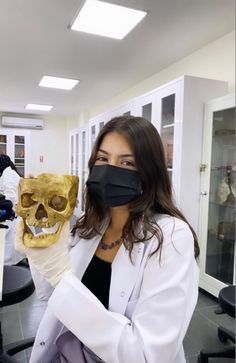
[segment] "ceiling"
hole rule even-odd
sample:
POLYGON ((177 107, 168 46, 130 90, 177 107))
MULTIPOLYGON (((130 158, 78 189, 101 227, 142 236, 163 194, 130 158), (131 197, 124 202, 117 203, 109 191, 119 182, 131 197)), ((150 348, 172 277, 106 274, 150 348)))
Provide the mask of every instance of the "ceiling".
POLYGON ((0 0, 0 112, 27 113, 24 106, 28 103, 33 103, 53 105, 52 116, 73 117, 82 112, 86 112, 154 74, 162 69, 233 30, 235 26, 235 0, 103 0, 109 2, 149 12, 146 16, 122 41, 69 30, 69 26, 85 0, 0 0), (53 89, 37 87, 42 75, 79 79, 80 83, 71 91, 53 89))

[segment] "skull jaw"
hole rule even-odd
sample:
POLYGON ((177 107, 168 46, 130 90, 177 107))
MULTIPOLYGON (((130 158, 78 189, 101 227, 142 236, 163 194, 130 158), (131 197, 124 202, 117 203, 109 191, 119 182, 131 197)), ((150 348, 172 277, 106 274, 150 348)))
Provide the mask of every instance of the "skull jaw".
POLYGON ((31 247, 36 248, 46 248, 57 242, 60 236, 62 228, 64 224, 65 223, 60 223, 58 230, 54 233, 42 233, 39 235, 34 236, 28 227, 25 220, 24 221, 24 227, 23 242, 25 246, 31 248, 31 247))

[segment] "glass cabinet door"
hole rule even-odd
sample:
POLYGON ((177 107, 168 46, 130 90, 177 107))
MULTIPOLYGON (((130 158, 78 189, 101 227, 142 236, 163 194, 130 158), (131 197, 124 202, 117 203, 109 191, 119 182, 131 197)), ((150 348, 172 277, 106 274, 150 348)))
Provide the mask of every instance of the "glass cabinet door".
POLYGON ((74 158, 75 160, 75 174, 73 175, 79 176, 79 134, 77 131, 75 135, 74 134, 75 142, 74 158))
POLYGON ((0 154, 2 154, 6 155, 7 153, 7 135, 0 134, 0 154))
POLYGON ((146 95, 141 97, 136 100, 134 108, 136 111, 135 115, 140 116, 157 126, 158 116, 158 105, 157 107, 158 102, 158 98, 155 92, 151 92, 146 95))
POLYGON ((236 211, 235 207, 236 185, 236 171, 235 114, 235 108, 230 108, 219 111, 213 112, 212 139, 210 173, 209 206, 208 213, 208 228, 207 237, 206 260, 205 270, 207 274, 226 284, 233 284, 235 235, 235 217, 236 211))
POLYGON ((15 165, 19 174, 23 177, 29 172, 30 162, 30 131, 24 130, 7 129, 0 133, 0 154, 8 155, 12 161, 15 165))
POLYGON ((70 171, 71 175, 74 175, 74 160, 75 162, 74 157, 74 136, 75 138, 74 134, 71 134, 70 137, 70 171))
POLYGON ((142 106, 142 117, 143 117, 149 121, 152 122, 152 103, 148 103, 142 106))
POLYGON ((84 211, 85 203, 85 197, 84 192, 86 180, 87 168, 86 162, 87 158, 86 159, 87 154, 86 145, 86 132, 84 129, 82 132, 82 164, 81 181, 81 205, 82 211, 84 211))
POLYGON ((164 147, 165 151, 168 171, 171 177, 172 177, 173 164, 173 153, 174 135, 174 131, 175 109, 175 94, 172 94, 162 98, 161 103, 161 128, 160 133, 164 147))
POLYGON ((90 141, 91 140, 90 150, 92 151, 94 143, 95 143, 96 137, 96 125, 94 125, 96 124, 92 125, 90 131, 91 137, 90 141))
POLYGON ((70 171, 71 175, 75 175, 78 176, 79 174, 79 163, 80 165, 79 158, 79 154, 80 156, 79 149, 79 133, 75 131, 73 131, 70 136, 70 171))
POLYGON ((88 137, 88 147, 87 149, 88 155, 89 158, 91 154, 96 140, 98 134, 100 130, 101 130, 105 123, 104 121, 97 121, 90 125, 88 129, 89 134, 85 137, 88 137))
POLYGON ((14 153, 15 157, 14 158, 14 162, 20 175, 23 177, 25 173, 25 138, 23 135, 19 136, 15 135, 14 138, 14 153))
POLYGON ((99 123, 99 131, 102 129, 105 124, 105 123, 106 122, 102 121, 100 122, 99 123))

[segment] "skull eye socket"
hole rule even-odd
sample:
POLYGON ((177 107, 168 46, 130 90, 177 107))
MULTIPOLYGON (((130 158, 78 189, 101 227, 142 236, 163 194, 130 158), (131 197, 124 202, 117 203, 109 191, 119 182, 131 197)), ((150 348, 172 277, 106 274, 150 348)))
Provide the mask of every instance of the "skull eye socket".
POLYGON ((32 197, 32 193, 24 193, 23 195, 22 193, 21 199, 21 203, 23 208, 27 208, 32 206, 37 202, 35 201, 34 201, 32 197))
POLYGON ((67 200, 66 198, 61 196, 55 196, 57 195, 53 196, 50 200, 49 203, 48 203, 51 208, 55 210, 60 212, 61 211, 65 210, 67 205, 67 200))

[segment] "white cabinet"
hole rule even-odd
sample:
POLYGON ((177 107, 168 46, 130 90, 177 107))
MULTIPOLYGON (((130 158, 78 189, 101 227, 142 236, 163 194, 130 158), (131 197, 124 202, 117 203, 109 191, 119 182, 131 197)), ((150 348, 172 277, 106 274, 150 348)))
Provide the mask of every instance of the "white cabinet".
MULTIPOLYGON (((174 196, 177 204, 189 220, 197 232, 199 223, 200 175, 200 168, 202 148, 204 112, 204 104, 211 99, 223 95, 227 93, 227 83, 225 82, 199 78, 188 76, 184 76, 175 80, 131 100, 125 104, 95 117, 88 122, 87 130, 88 134, 88 146, 87 150, 88 154, 85 158, 86 163, 90 154, 95 140, 102 125, 109 121, 112 117, 127 114, 144 117, 154 124, 160 133, 165 149, 168 170, 172 179, 174 196)), ((80 188, 84 187, 81 183, 80 188)))
POLYGON ((0 154, 4 154, 8 155, 16 166, 18 171, 21 176, 25 176, 29 172, 30 162, 30 131, 26 130, 6 129, 0 128, 0 154))
POLYGON ((201 262, 200 286, 212 294, 218 296, 219 290, 229 284, 235 284, 235 222, 236 210, 235 206, 236 190, 236 172, 235 105, 235 95, 229 95, 224 97, 213 100, 206 105, 204 139, 202 169, 200 213, 200 220, 201 262))
POLYGON ((213 98, 226 94, 228 85, 224 82, 206 79, 188 76, 184 76, 169 83, 161 87, 155 91, 157 102, 157 121, 152 120, 159 131, 162 138, 165 150, 168 170, 172 179, 173 189, 173 194, 177 205, 187 218, 197 233, 199 235, 199 212, 200 190, 200 167, 202 155, 203 130, 204 120, 204 107, 206 102, 213 98))

